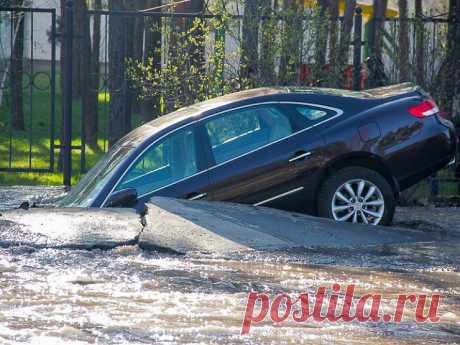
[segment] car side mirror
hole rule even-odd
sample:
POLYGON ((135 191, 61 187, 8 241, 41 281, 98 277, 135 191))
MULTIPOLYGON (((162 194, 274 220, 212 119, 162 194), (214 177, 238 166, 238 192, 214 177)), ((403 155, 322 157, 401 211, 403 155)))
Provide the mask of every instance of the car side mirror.
POLYGON ((112 194, 111 195, 106 205, 108 207, 133 207, 136 205, 138 198, 137 200, 138 195, 136 189, 132 188, 128 188, 116 192, 112 194))

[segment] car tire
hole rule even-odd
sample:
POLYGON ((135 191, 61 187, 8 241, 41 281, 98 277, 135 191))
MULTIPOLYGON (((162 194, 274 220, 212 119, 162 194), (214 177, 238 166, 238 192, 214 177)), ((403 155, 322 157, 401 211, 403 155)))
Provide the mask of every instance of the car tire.
POLYGON ((361 167, 348 167, 340 170, 329 176, 321 186, 318 196, 318 214, 320 217, 329 218, 339 221, 344 221, 358 223, 377 225, 387 225, 391 224, 394 214, 396 201, 392 188, 385 178, 380 174, 373 170, 361 167))

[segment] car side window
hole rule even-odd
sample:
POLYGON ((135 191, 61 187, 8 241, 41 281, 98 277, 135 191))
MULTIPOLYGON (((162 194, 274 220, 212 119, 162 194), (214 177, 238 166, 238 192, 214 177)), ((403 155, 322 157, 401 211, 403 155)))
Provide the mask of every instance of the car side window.
POLYGON ((293 130, 291 122, 288 116, 280 111, 276 106, 268 105, 263 105, 229 112, 205 122, 205 126, 209 139, 216 164, 222 163, 293 134, 293 130))
POLYGON ((301 126, 305 128, 325 120, 337 114, 337 112, 335 111, 322 108, 320 106, 316 107, 313 105, 293 104, 284 105, 289 109, 291 114, 295 117, 295 122, 300 124, 301 126))
POLYGON ((313 108, 306 106, 295 106, 296 111, 308 120, 312 121, 316 121, 324 118, 328 116, 328 112, 323 110, 313 108))
POLYGON ((199 172, 197 157, 197 149, 194 131, 191 127, 174 132, 153 145, 141 156, 137 160, 130 168, 116 188, 115 191, 130 188, 135 188, 140 196, 171 184, 185 178, 193 175, 199 172))

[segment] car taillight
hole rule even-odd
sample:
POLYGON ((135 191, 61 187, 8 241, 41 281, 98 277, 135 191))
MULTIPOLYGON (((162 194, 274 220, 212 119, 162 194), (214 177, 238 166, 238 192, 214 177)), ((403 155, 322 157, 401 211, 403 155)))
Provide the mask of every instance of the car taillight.
POLYGON ((418 118, 422 118, 434 115, 438 113, 439 113, 439 109, 433 99, 427 99, 414 106, 409 108, 408 110, 410 114, 418 118))

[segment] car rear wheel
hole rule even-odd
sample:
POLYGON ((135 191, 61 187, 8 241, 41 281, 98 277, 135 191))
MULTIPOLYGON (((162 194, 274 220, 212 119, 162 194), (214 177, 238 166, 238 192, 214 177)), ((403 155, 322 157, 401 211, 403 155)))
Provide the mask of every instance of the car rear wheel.
POLYGON ((391 223, 394 214, 395 206, 395 200, 392 188, 384 177, 375 171, 366 168, 358 167, 348 167, 340 170, 328 178, 321 187, 318 199, 318 211, 320 217, 330 218, 338 221, 367 224, 376 225, 387 225, 391 223))

